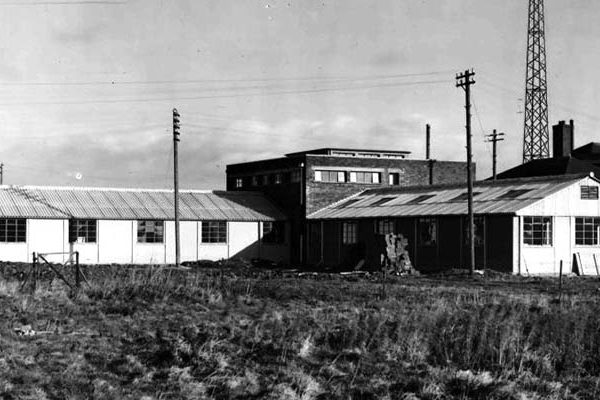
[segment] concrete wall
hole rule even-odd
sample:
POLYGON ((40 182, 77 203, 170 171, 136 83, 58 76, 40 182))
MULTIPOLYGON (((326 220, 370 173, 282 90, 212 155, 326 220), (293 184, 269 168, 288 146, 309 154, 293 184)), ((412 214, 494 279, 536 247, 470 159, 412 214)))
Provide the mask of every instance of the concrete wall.
MULTIPOLYGON (((175 221, 165 221, 165 239, 163 243, 137 243, 137 221, 97 220, 97 243, 73 243, 73 251, 80 251, 80 262, 84 264, 110 263, 127 264, 162 264, 175 262, 175 221)), ((228 222, 228 243, 201 243, 201 221, 180 221, 181 261, 193 261, 201 259, 216 260, 234 257, 255 258, 259 257, 278 262, 289 262, 289 227, 286 225, 286 242, 281 244, 261 244, 260 240, 262 233, 259 222, 228 222)), ((33 252, 40 253, 57 253, 69 251, 68 234, 68 220, 55 220, 29 219, 27 223, 27 235, 25 243, 0 243, 0 261, 31 262, 33 252)), ((69 255, 57 254, 46 257, 52 262, 65 262, 69 255)))

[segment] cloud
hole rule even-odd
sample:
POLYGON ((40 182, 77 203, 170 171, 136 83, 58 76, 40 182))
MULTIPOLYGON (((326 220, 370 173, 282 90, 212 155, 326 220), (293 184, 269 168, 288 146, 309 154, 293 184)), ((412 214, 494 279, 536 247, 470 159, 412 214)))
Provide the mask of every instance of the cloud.
POLYGON ((395 66, 406 62, 407 60, 405 55, 400 53, 396 51, 391 50, 391 51, 382 52, 374 56, 371 63, 376 66, 395 66))

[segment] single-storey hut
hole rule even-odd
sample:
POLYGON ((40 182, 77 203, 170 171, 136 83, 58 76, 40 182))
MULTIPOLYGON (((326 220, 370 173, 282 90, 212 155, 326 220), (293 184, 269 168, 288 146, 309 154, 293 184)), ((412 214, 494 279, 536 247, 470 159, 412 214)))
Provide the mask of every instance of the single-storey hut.
MULTIPOLYGON (((81 263, 94 264, 100 263, 163 264, 175 262, 174 194, 172 190, 17 186, 0 186, 0 261, 31 262, 33 253, 55 253, 48 260, 65 262, 71 251, 79 251, 81 263)), ((259 192, 236 192, 181 190, 180 195, 180 239, 181 261, 216 260, 236 257, 269 259, 278 262, 288 262, 289 246, 286 240, 287 228, 285 215, 259 192)))
MULTIPOLYGON (((600 262, 600 223, 599 180, 591 174, 481 181, 474 184, 474 196, 476 268, 488 268, 515 274, 558 274, 562 262, 565 273, 573 270, 572 260, 576 259, 579 272, 596 275, 600 262)), ((465 184, 452 184, 366 190, 308 215, 309 262, 316 265, 354 267, 358 265, 379 268, 381 254, 385 253, 384 235, 388 233, 402 234, 409 241, 406 249, 416 270, 428 271, 467 267, 469 263, 467 211, 467 189, 465 184)))

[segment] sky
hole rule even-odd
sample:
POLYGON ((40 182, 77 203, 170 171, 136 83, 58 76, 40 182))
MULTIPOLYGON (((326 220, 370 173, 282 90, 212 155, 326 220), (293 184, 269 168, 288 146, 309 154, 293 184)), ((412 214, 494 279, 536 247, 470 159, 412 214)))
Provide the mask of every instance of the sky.
MULTIPOLYGON (((181 113, 180 188, 224 189, 226 164, 281 156, 286 153, 323 147, 339 147, 408 150, 414 160, 425 158, 425 123, 432 126, 432 159, 466 161, 464 90, 455 87, 457 73, 472 68, 476 74, 473 89, 473 153, 479 180, 491 176, 491 146, 484 138, 495 129, 505 133, 505 141, 498 143, 498 171, 518 165, 522 157, 527 1, 521 0, 121 0, 0 0, 0 148, 5 184, 167 188, 172 187, 172 108, 181 113)), ((561 120, 575 119, 575 146, 593 141, 600 125, 600 82, 595 74, 600 62, 599 2, 591 0, 546 0, 546 40, 550 126, 561 120)))

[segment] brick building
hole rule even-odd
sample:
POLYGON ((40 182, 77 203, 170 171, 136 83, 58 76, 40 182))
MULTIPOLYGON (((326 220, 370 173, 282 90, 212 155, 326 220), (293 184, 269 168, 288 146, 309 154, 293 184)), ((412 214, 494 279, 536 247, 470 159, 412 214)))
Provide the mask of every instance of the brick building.
POLYGON ((286 213, 291 222, 290 235, 286 240, 290 245, 290 258, 293 263, 306 263, 307 235, 306 216, 333 203, 367 189, 466 182, 466 163, 434 160, 416 160, 408 159, 410 152, 404 151, 326 148, 286 154, 285 157, 227 165, 227 191, 261 191, 286 213))

